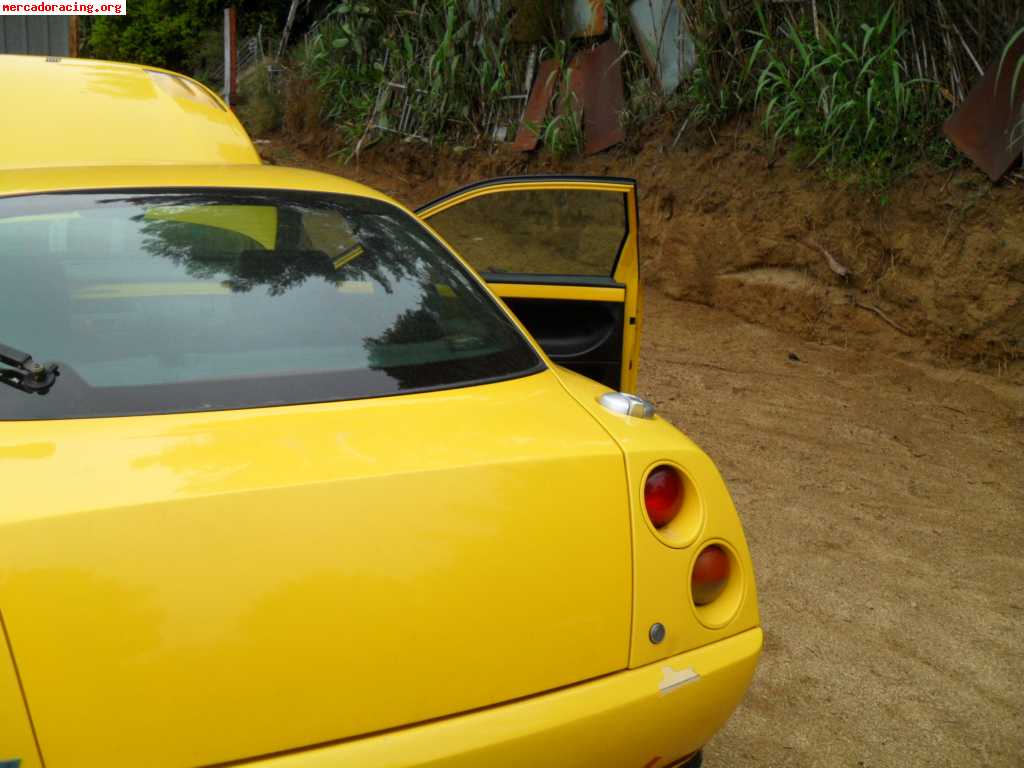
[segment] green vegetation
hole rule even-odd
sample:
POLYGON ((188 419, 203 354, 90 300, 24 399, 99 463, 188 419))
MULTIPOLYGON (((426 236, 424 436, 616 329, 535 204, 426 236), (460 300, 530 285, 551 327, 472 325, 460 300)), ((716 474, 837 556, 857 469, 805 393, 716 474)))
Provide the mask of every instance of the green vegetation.
POLYGON ((239 81, 237 116, 251 136, 257 137, 266 135, 281 127, 283 116, 283 106, 278 92, 266 66, 256 66, 239 81))
MULTIPOLYGON (((201 75, 204 68, 209 66, 209 59, 222 57, 222 30, 223 4, 212 0, 133 0, 125 16, 83 16, 83 38, 82 55, 94 58, 138 63, 201 75)), ((234 4, 238 11, 240 37, 253 34, 262 25, 265 34, 280 28, 281 3, 274 0, 237 0, 234 4)))
POLYGON ((571 52, 569 44, 563 40, 558 40, 549 47, 544 48, 541 58, 551 58, 557 62, 559 68, 548 76, 559 82, 552 83, 558 96, 553 113, 546 116, 540 124, 529 126, 537 135, 544 148, 556 157, 565 158, 580 154, 584 148, 583 117, 582 108, 571 89, 569 63, 571 52))
POLYGON ((303 72, 315 83, 322 99, 322 117, 339 130, 342 146, 351 153, 383 134, 397 133, 431 139, 444 137, 485 139, 482 130, 511 126, 518 118, 520 110, 507 98, 524 89, 525 61, 511 53, 511 28, 497 15, 475 19, 466 15, 461 0, 387 0, 371 4, 347 1, 339 3, 300 47, 295 55, 303 72))
POLYGON ((217 18, 219 7, 213 0, 187 0, 180 2, 169 0, 136 0, 126 15, 85 17, 84 53, 91 57, 121 61, 129 61, 164 67, 180 67, 188 61, 196 41, 217 18))
MULTIPOLYGON (((1008 59, 1010 50, 1024 35, 1024 26, 1013 35, 1004 48, 1000 58, 1000 68, 999 75, 1011 78, 1010 94, 1017 94, 1024 86, 1024 57, 1015 64, 1008 59)), ((1024 115, 1014 127, 1011 136, 1011 143, 1015 143, 1024 139, 1024 115)))
POLYGON ((756 82, 755 65, 758 60, 758 45, 757 34, 750 31, 759 20, 764 26, 765 18, 757 6, 731 8, 720 0, 696 0, 686 13, 687 25, 694 39, 698 61, 684 88, 689 116, 694 126, 712 128, 723 123, 737 114, 753 108, 756 82))
POLYGON ((790 139, 810 157, 809 165, 822 161, 835 168, 857 167, 868 179, 882 182, 919 157, 921 147, 936 142, 931 133, 946 113, 933 82, 911 77, 901 53, 901 43, 908 29, 895 20, 891 6, 874 25, 862 23, 860 39, 849 42, 832 29, 819 30, 817 36, 806 20, 786 20, 782 39, 763 33, 751 60, 762 59, 763 68, 757 82, 756 103, 764 106, 761 122, 774 141, 790 139))
POLYGON ((838 172, 851 172, 870 183, 884 186, 922 158, 943 162, 952 154, 940 131, 941 123, 979 77, 979 69, 997 57, 1010 31, 1024 21, 1024 6, 1010 0, 947 0, 933 4, 899 0, 822 0, 797 6, 742 0, 700 0, 688 6, 687 19, 697 44, 698 64, 687 84, 688 115, 695 126, 712 128, 738 114, 754 110, 773 147, 784 145, 794 161, 838 172))

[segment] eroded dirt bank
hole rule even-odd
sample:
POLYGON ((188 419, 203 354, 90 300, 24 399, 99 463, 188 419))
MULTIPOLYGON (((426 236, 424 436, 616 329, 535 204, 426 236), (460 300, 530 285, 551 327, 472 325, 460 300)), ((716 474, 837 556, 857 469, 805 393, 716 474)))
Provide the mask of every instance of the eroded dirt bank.
MULTIPOLYGON (((560 170, 636 175, 642 182, 647 283, 640 388, 666 417, 697 440, 718 463, 739 508, 756 563, 767 648, 749 697, 707 751, 707 764, 721 768, 792 767, 1021 766, 1024 753, 1024 394, 1021 369, 1022 187, 991 190, 970 173, 932 179, 918 192, 906 188, 884 207, 786 170, 771 169, 758 149, 720 142, 721 149, 680 153, 662 162, 657 150, 586 161, 560 170), (857 274, 850 285, 834 274, 817 245, 857 274), (903 335, 874 312, 851 305, 849 296, 877 308, 911 335, 903 335), (996 373, 985 375, 963 368, 964 364, 996 373)), ((507 156, 432 159, 413 151, 366 155, 359 167, 325 169, 365 181, 413 205, 480 177, 539 169, 507 156)), ((281 163, 319 165, 292 148, 264 145, 281 163)))
POLYGON ((764 141, 752 130, 722 132, 715 145, 669 148, 675 138, 667 131, 647 138, 639 149, 619 149, 591 158, 565 162, 506 151, 436 152, 417 144, 374 147, 345 167, 276 139, 260 146, 271 162, 317 167, 371 184, 414 206, 471 181, 507 174, 557 172, 630 176, 640 180, 644 282, 670 297, 718 307, 756 323, 815 340, 857 349, 881 349, 902 357, 985 370, 1024 384, 1024 177, 995 186, 969 167, 949 174, 926 170, 898 185, 885 199, 856 185, 826 180, 772 157, 764 141))

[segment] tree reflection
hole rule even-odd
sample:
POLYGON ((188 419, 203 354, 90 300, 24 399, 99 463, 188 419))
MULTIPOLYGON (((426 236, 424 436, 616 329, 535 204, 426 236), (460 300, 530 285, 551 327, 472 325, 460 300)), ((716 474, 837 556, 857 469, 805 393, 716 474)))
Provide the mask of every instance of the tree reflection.
POLYGON ((483 294, 472 289, 467 277, 447 265, 437 265, 420 283, 419 304, 398 314, 392 324, 382 333, 363 339, 370 369, 383 371, 395 380, 401 389, 412 389, 430 386, 439 379, 477 379, 488 375, 487 360, 500 366, 499 356, 511 350, 521 351, 521 347, 515 343, 513 329, 494 309, 483 294))
POLYGON ((437 340, 444 338, 446 334, 443 325, 443 301, 430 284, 422 283, 422 297, 417 307, 408 309, 399 314, 392 325, 378 336, 364 338, 364 346, 372 356, 375 349, 392 345, 407 344, 437 340))
MULTIPOLYGON (((264 286, 270 295, 279 296, 315 278, 333 285, 348 281, 372 281, 390 295, 400 281, 421 279, 427 267, 426 257, 436 255, 438 247, 419 226, 381 203, 372 211, 343 211, 333 207, 281 206, 279 201, 258 196, 212 200, 204 194, 134 196, 127 201, 147 209, 133 218, 142 236, 142 249, 153 257, 167 259, 198 280, 217 280, 234 293, 247 293, 264 286), (215 209, 220 205, 238 208, 251 204, 253 221, 230 228, 171 218, 176 212, 215 209), (270 201, 275 201, 274 248, 269 248, 239 229, 259 229, 258 214, 266 212, 270 201), (317 231, 312 233, 312 220, 318 220, 317 231)), ((125 203, 124 198, 104 202, 125 203)))

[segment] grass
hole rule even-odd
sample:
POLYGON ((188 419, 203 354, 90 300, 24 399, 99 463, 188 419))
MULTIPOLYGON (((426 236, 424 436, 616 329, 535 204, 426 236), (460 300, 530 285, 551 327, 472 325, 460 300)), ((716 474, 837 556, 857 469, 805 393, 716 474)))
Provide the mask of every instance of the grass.
MULTIPOLYGON (((1011 104, 1015 102, 1019 89, 1024 88, 1024 56, 1015 63, 1009 59, 1010 50, 1024 35, 1024 26, 1012 36, 1003 49, 1000 58, 998 77, 1011 77, 1010 96, 1011 104)), ((1024 139, 1024 116, 1013 128, 1009 140, 1010 146, 1024 139)))
POLYGON ((874 24, 862 23, 859 38, 841 37, 834 28, 813 29, 806 19, 785 21, 781 39, 763 29, 750 59, 762 60, 763 68, 757 80, 754 102, 763 107, 762 125, 774 142, 790 140, 809 154, 808 166, 822 162, 833 168, 857 168, 866 179, 884 186, 901 171, 921 157, 921 148, 935 143, 934 128, 942 113, 935 83, 911 76, 900 49, 908 28, 896 20, 892 6, 874 24))
POLYGON ((236 112, 240 120, 250 135, 257 138, 267 135, 281 127, 283 115, 283 109, 278 92, 273 86, 266 64, 258 63, 252 70, 239 84, 239 101, 236 112))
POLYGON ((322 92, 323 118, 339 130, 342 144, 352 150, 364 143, 371 132, 392 132, 429 141, 454 140, 476 134, 500 121, 499 108, 525 86, 525 61, 512 53, 511 30, 496 16, 468 17, 459 1, 389 0, 373 4, 340 2, 298 51, 299 66, 322 92))

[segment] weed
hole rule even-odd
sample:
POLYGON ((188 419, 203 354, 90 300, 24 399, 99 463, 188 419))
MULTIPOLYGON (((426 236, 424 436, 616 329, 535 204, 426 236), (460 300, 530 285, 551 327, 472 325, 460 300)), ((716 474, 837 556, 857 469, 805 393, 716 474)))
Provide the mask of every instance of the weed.
POLYGON ((744 27, 754 25, 756 13, 762 13, 756 5, 743 9, 732 8, 719 0, 700 0, 687 6, 685 14, 687 25, 694 37, 697 60, 696 66, 688 79, 685 94, 691 106, 689 118, 696 127, 717 126, 737 113, 753 108, 756 79, 755 70, 762 42, 744 27))
POLYGON ((281 127, 283 112, 279 91, 273 87, 267 67, 262 64, 253 68, 252 72, 239 83, 239 104, 236 110, 239 118, 251 136, 256 137, 263 136, 281 127))
MULTIPOLYGON (((1009 59, 1011 49, 1024 34, 1024 26, 1009 39, 1001 54, 998 73, 999 78, 1006 77, 1010 78, 1010 99, 1011 105, 1016 103, 1018 91, 1024 87, 1024 55, 1016 63, 1009 59)), ((1008 144, 1012 146, 1024 139, 1024 116, 1012 129, 1008 144)))
POLYGON ((346 1, 338 4, 303 45, 299 57, 301 67, 323 92, 323 118, 337 127, 343 144, 352 151, 366 141, 370 133, 393 132, 428 140, 459 140, 469 136, 479 138, 484 128, 501 122, 501 109, 507 111, 512 100, 525 86, 525 56, 512 54, 511 31, 500 11, 487 12, 483 3, 477 16, 468 15, 459 0, 387 0, 373 4, 346 1))
POLYGON ((895 19, 892 6, 873 24, 862 23, 858 39, 846 40, 834 28, 815 29, 804 19, 785 21, 781 38, 774 37, 761 15, 763 26, 753 60, 759 54, 764 64, 758 79, 754 100, 763 107, 762 124, 775 143, 788 138, 812 153, 808 166, 823 160, 832 168, 858 167, 867 181, 883 185, 921 156, 922 135, 936 121, 937 91, 933 82, 910 77, 900 50, 906 27, 895 19))

